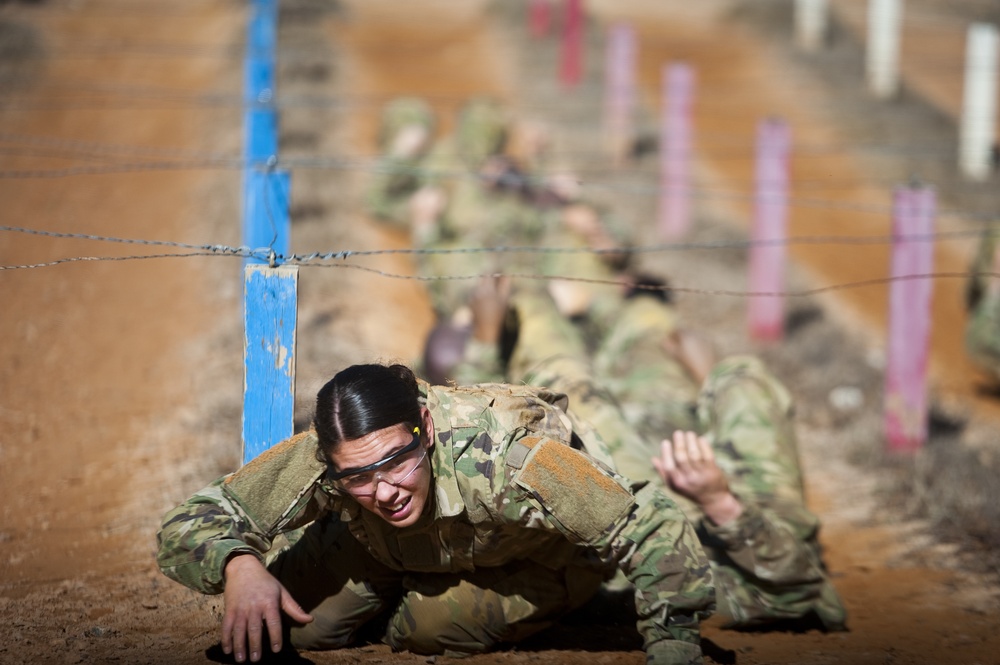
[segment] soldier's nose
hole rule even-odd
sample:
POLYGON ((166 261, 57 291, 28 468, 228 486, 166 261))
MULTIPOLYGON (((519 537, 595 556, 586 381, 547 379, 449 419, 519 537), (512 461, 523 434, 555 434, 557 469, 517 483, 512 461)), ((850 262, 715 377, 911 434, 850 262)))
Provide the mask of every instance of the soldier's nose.
POLYGON ((375 478, 375 497, 380 505, 390 505, 395 501, 398 494, 398 488, 392 484, 384 481, 380 478, 375 478))

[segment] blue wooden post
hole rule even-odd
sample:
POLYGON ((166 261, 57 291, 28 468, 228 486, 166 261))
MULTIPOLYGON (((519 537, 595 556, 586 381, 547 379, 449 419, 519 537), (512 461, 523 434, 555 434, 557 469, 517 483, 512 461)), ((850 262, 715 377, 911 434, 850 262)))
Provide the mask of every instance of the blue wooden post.
POLYGON ((298 266, 281 266, 274 268, 258 265, 248 265, 245 269, 244 311, 245 327, 245 365, 242 460, 244 464, 277 443, 293 435, 298 266))
POLYGON ((245 101, 243 244, 254 250, 265 248, 271 250, 247 260, 244 270, 245 373, 242 430, 242 460, 244 464, 293 434, 297 300, 297 266, 279 266, 279 255, 288 255, 290 229, 289 208, 290 174, 276 168, 278 147, 278 118, 274 107, 275 55, 277 24, 277 0, 253 0, 248 35, 248 49, 244 71, 245 101))
MULTIPOLYGON (((288 172, 275 168, 278 150, 278 120, 273 101, 275 92, 275 60, 278 0, 254 0, 251 6, 251 15, 248 31, 248 50, 245 62, 244 81, 245 96, 244 181, 244 211, 243 244, 253 249, 270 248, 277 254, 287 254, 289 250, 288 196, 290 188, 288 172)), ((259 256, 248 259, 247 263, 269 263, 266 257, 259 256)))

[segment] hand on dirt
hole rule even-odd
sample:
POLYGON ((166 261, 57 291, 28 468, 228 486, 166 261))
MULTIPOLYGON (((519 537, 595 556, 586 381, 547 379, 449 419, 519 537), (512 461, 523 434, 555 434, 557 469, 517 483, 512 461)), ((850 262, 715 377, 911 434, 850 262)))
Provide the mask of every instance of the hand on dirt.
POLYGON ((271 644, 271 650, 276 653, 282 650, 282 626, 281 611, 285 612, 291 620, 300 623, 312 622, 312 616, 304 611, 275 577, 271 575, 259 560, 254 555, 238 555, 228 562, 225 569, 225 613, 222 625, 221 645, 225 654, 233 654, 237 662, 245 662, 249 648, 249 661, 254 662, 261 660, 263 633, 265 624, 271 644))
POLYGON ((661 456, 652 458, 653 465, 665 483, 679 494, 695 502, 712 522, 718 525, 725 524, 739 517, 743 510, 742 506, 729 489, 728 479, 716 463, 710 442, 693 432, 675 431, 672 439, 664 439, 661 443, 661 456))

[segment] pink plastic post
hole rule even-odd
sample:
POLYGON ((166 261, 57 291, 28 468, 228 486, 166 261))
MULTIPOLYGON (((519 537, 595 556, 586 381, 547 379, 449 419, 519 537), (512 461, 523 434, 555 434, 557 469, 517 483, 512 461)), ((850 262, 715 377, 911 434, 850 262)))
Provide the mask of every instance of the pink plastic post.
POLYGON ((632 132, 631 125, 635 96, 636 45, 632 27, 624 23, 616 23, 610 27, 606 46, 605 67, 605 129, 608 143, 615 165, 620 166, 624 161, 628 143, 632 132))
POLYGON ((928 275, 932 272, 934 244, 932 238, 935 210, 935 191, 929 188, 911 187, 897 189, 894 198, 893 237, 889 315, 888 351, 885 379, 885 422, 887 449, 890 453, 912 453, 921 447, 927 438, 926 378, 930 330, 930 310, 933 281, 927 277, 913 277, 919 275, 928 275))
POLYGON ((756 293, 775 294, 750 297, 748 301, 749 336, 760 341, 776 341, 783 338, 786 247, 785 243, 787 222, 788 162, 790 142, 790 130, 782 120, 773 118, 762 121, 758 126, 755 185, 755 211, 749 259, 749 291, 756 293))
POLYGON ((565 0, 565 14, 564 18, 560 73, 560 78, 563 85, 567 87, 573 87, 578 83, 581 77, 582 65, 582 53, 583 21, 581 0, 565 0))
POLYGON ((673 63, 664 66, 662 72, 662 92, 660 146, 660 177, 659 226, 661 237, 668 240, 680 238, 686 234, 690 227, 690 164, 692 157, 691 112, 694 82, 693 68, 684 63, 673 63))
POLYGON ((531 36, 535 38, 541 38, 548 35, 551 27, 551 0, 530 0, 529 9, 529 31, 531 36))

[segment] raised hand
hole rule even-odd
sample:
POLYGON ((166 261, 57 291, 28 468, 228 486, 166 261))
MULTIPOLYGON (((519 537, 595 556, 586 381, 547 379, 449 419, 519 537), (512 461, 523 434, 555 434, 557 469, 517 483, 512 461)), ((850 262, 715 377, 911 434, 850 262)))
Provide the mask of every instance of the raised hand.
POLYGON ((710 442, 694 432, 677 430, 671 439, 664 439, 661 443, 661 456, 652 458, 652 463, 663 480, 671 489, 694 502, 714 524, 721 525, 736 519, 743 511, 743 507, 729 489, 728 477, 717 465, 710 442))

